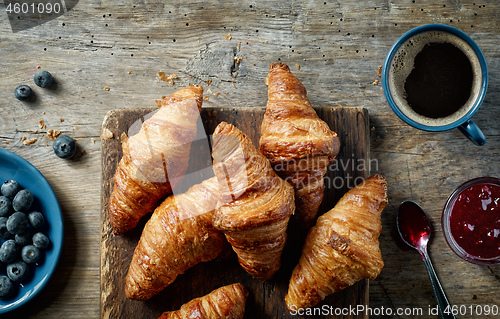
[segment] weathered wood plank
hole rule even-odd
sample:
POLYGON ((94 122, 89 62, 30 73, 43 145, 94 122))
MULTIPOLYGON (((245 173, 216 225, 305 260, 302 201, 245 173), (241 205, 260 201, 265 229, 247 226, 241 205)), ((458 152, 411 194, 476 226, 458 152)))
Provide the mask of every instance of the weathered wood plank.
POLYGON ((58 272, 35 302, 5 318, 53 318, 61 315, 79 318, 99 318, 100 276, 99 240, 101 133, 101 124, 106 112, 117 109, 155 106, 153 100, 190 83, 203 84, 209 100, 204 104, 218 107, 265 106, 267 96, 264 81, 269 64, 279 60, 288 64, 306 87, 313 105, 337 105, 365 107, 370 113, 371 160, 377 160, 371 172, 384 174, 388 179, 390 204, 384 212, 381 245, 385 266, 380 276, 370 283, 370 304, 371 308, 424 307, 436 305, 421 259, 413 251, 403 252, 395 245, 392 234, 396 209, 401 201, 410 198, 419 201, 429 214, 436 232, 429 251, 451 303, 459 305, 498 304, 500 266, 482 267, 463 262, 448 249, 440 230, 440 211, 449 192, 465 180, 482 175, 499 176, 500 127, 498 123, 500 111, 500 53, 498 49, 500 4, 495 0, 434 0, 252 1, 244 0, 232 3, 217 1, 133 1, 83 0, 68 14, 33 29, 12 34, 4 8, 0 4, 0 65, 3 71, 0 80, 0 146, 21 155, 39 168, 54 188, 63 209, 66 230, 63 255, 58 272), (428 23, 444 23, 460 28, 476 41, 485 55, 489 71, 489 87, 483 106, 473 118, 487 136, 488 142, 483 148, 474 147, 455 130, 441 133, 422 132, 407 126, 395 116, 387 105, 380 85, 371 84, 378 79, 376 68, 382 64, 390 47, 399 36, 413 27, 428 23), (53 155, 50 140, 43 136, 46 130, 38 128, 41 119, 51 128, 76 137, 83 156, 71 161, 61 161, 53 155), (21 103, 13 97, 13 89, 20 83, 30 84, 38 66, 52 72, 58 83, 56 90, 43 90, 34 86, 38 98, 35 103, 21 103), (177 74, 179 78, 174 85, 157 79, 157 71, 177 74), (232 76, 230 65, 234 56, 243 58, 232 76), (40 139, 37 143, 27 146, 21 143, 22 136, 40 139), (208 62, 212 56, 224 62, 208 62))

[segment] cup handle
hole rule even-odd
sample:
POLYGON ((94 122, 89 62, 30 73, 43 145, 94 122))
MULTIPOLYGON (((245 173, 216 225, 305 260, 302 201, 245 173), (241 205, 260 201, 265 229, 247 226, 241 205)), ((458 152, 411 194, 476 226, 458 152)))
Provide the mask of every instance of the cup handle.
POLYGON ((486 138, 485 136, 479 127, 471 120, 467 120, 466 122, 459 126, 458 127, 458 128, 468 139, 472 141, 475 145, 480 146, 484 145, 486 142, 486 138))

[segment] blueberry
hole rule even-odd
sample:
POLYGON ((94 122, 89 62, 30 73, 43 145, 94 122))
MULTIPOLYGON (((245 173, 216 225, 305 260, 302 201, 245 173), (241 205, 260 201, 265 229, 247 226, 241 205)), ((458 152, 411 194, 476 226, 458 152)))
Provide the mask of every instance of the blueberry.
POLYGON ((23 281, 27 277, 29 270, 28 265, 23 261, 18 261, 7 265, 7 275, 10 279, 11 280, 15 282, 19 282, 23 281))
POLYGON ((7 229, 6 223, 8 219, 6 218, 8 217, 0 217, 0 239, 7 239, 11 238, 12 235, 7 229))
POLYGON ((44 225, 45 224, 45 220, 43 214, 37 211, 34 211, 30 213, 29 212, 28 217, 29 223, 32 228, 36 230, 40 230, 44 225))
POLYGON ((7 264, 14 262, 17 258, 18 254, 18 249, 16 244, 14 240, 13 239, 9 239, 4 242, 0 248, 0 261, 1 261, 7 264))
POLYGON ((12 202, 9 197, 4 196, 0 196, 0 217, 5 217, 9 216, 12 211, 12 202))
POLYGON ((14 288, 11 281, 8 277, 3 275, 4 276, 0 276, 0 299, 5 299, 11 297, 12 293, 13 295, 14 288))
POLYGON ((15 97, 19 100, 24 101, 28 100, 32 97, 33 93, 32 89, 27 85, 20 85, 15 88, 15 97))
POLYGON ((28 225, 28 219, 25 213, 21 212, 16 212, 9 216, 9 217, 6 223, 7 230, 11 233, 14 234, 19 234, 23 233, 28 225))
POLYGON ((21 256, 23 261, 29 264, 34 263, 36 263, 39 259, 40 261, 41 255, 40 250, 35 246, 33 245, 27 245, 22 248, 21 256))
POLYGON ((49 246, 50 242, 49 238, 44 234, 40 232, 38 232, 34 234, 32 238, 33 242, 33 245, 42 250, 46 249, 49 246))
POLYGON ((17 244, 21 246, 24 246, 29 245, 33 243, 33 239, 34 231, 30 228, 26 228, 26 230, 22 233, 20 234, 16 234, 14 239, 17 244))
POLYGON ((61 158, 70 158, 75 154, 76 150, 76 144, 74 139, 69 136, 65 135, 61 135, 56 138, 56 139, 53 144, 53 150, 56 155, 61 158))
POLYGON ((8 180, 4 182, 1 187, 1 192, 4 196, 12 198, 17 194, 17 192, 21 190, 21 186, 20 185, 17 181, 13 180, 8 180))
POLYGON ((46 88, 50 87, 53 82, 53 79, 51 74, 47 71, 39 71, 39 72, 35 74, 34 79, 35 84, 40 87, 45 88, 46 88))
POLYGON ((27 189, 21 189, 15 196, 12 202, 13 209, 17 212, 24 212, 28 211, 31 207, 33 200, 33 194, 27 189))

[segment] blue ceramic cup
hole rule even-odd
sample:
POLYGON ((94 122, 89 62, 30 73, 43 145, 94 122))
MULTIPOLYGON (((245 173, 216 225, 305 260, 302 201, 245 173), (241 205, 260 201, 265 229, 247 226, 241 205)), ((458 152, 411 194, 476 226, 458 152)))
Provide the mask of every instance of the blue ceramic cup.
POLYGON ((456 28, 447 25, 437 24, 429 24, 412 29, 399 38, 390 50, 385 60, 382 70, 382 84, 384 93, 388 103, 392 109, 404 122, 422 130, 436 132, 457 128, 476 145, 484 145, 486 141, 484 134, 471 119, 482 103, 486 93, 488 78, 486 63, 483 54, 477 45, 467 34, 456 28), (464 104, 450 115, 436 118, 427 117, 416 112, 410 105, 406 99, 405 84, 406 79, 413 69, 415 57, 429 43, 450 43, 461 50, 470 62, 472 69, 472 83, 470 96, 464 104))

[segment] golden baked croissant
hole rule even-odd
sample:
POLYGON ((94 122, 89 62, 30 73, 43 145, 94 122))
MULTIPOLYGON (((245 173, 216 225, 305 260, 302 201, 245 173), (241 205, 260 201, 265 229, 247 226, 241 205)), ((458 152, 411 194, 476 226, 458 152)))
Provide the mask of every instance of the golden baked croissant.
POLYGON ((178 91, 158 102, 160 107, 158 111, 143 123, 139 133, 129 137, 122 133, 122 144, 123 156, 119 163, 114 176, 114 187, 108 203, 109 218, 115 234, 121 234, 135 227, 141 218, 152 211, 166 196, 172 193, 172 189, 180 182, 186 171, 190 152, 190 143, 196 138, 197 130, 197 120, 199 116, 203 98, 203 90, 201 86, 192 85, 178 91))
POLYGON ((213 177, 199 184, 193 186, 185 193, 171 196, 158 206, 145 226, 140 239, 136 247, 125 281, 125 290, 127 298, 139 300, 147 300, 162 290, 173 282, 177 276, 198 263, 214 259, 223 251, 227 244, 223 234, 212 226, 213 214, 219 199, 217 178, 213 177))
POLYGON ((238 319, 243 318, 245 309, 246 301, 248 296, 248 292, 244 286, 240 283, 233 284, 221 287, 200 298, 196 298, 181 306, 180 310, 168 312, 164 312, 158 319, 238 319))
POLYGON ((380 272, 384 265, 379 247, 378 238, 382 229, 381 222, 381 213, 387 203, 387 188, 385 178, 381 175, 374 175, 352 189, 343 196, 333 209, 319 217, 315 226, 310 229, 306 239, 298 265, 294 268, 285 300, 289 310, 295 311, 301 308, 313 307, 321 301, 328 295, 345 288, 364 278, 374 279, 380 272))
POLYGON ((294 211, 294 199, 293 188, 273 171, 269 162, 254 146, 249 138, 234 126, 223 121, 217 127, 213 135, 213 146, 212 153, 214 164, 213 169, 218 180, 221 199, 220 204, 214 215, 214 226, 224 232, 233 249, 237 253, 240 265, 253 276, 261 280, 269 280, 280 267, 281 263, 281 255, 286 239, 286 230, 290 216, 294 211))
POLYGON ((296 212, 295 216, 303 226, 308 227, 313 223, 324 195, 324 184, 323 177, 326 173, 328 164, 332 163, 339 150, 340 143, 336 133, 330 130, 327 124, 319 118, 307 97, 305 88, 302 84, 290 71, 288 65, 281 63, 275 63, 270 65, 270 70, 266 80, 268 87, 268 102, 261 128, 260 150, 271 162, 276 173, 291 184, 294 188, 295 192, 296 212))

